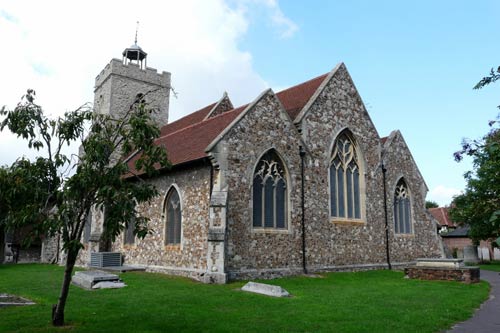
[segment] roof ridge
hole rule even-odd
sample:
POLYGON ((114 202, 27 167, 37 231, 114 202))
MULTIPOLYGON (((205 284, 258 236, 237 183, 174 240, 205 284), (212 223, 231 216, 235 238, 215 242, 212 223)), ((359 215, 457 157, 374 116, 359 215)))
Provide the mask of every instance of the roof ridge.
POLYGON ((163 126, 168 126, 180 121, 187 117, 188 117, 196 113, 204 110, 210 107, 216 106, 217 102, 218 101, 211 103, 192 112, 185 115, 180 118, 179 118, 172 122, 165 125, 163 126))
POLYGON ((296 84, 292 86, 279 91, 274 94, 278 94, 292 89, 308 83, 312 81, 316 80, 322 77, 322 76, 326 76, 330 73, 329 72, 322 74, 303 82, 296 84))
POLYGON ((187 126, 166 134, 157 138, 156 140, 170 136, 191 128, 196 126, 197 125, 204 124, 209 122, 213 120, 221 118, 222 116, 226 116, 231 113, 241 108, 242 107, 237 107, 239 108, 234 108, 219 115, 206 119, 203 120, 199 122, 196 122, 187 126))

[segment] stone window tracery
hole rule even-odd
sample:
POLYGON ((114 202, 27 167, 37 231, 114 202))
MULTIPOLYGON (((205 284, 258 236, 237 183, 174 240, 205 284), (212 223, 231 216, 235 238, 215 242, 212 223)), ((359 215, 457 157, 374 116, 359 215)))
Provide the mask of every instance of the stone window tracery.
POLYGON ((285 170, 283 163, 275 151, 271 150, 262 156, 254 172, 253 183, 253 227, 258 228, 266 228, 287 229, 287 186, 285 170))
POLYGON ((411 222, 411 212, 410 195, 406 184, 404 179, 400 179, 397 184, 394 195, 394 213, 395 233, 400 234, 408 234, 412 233, 411 222))
POLYGON ((165 234, 165 245, 171 245, 180 244, 181 238, 182 215, 181 208, 180 198, 178 193, 174 186, 168 192, 165 204, 166 227, 165 234))
POLYGON ((360 170, 356 146, 351 134, 346 130, 337 137, 332 152, 329 171, 330 175, 330 216, 336 218, 361 219, 361 204, 360 181, 360 170))

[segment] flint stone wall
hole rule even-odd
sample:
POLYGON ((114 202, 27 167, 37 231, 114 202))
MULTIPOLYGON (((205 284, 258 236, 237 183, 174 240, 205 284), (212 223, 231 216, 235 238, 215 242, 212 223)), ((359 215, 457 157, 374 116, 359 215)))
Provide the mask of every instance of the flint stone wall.
POLYGON ((439 241, 439 235, 437 234, 436 227, 425 208, 425 197, 427 192, 427 188, 423 179, 412 157, 411 153, 399 131, 394 131, 389 137, 385 144, 384 159, 384 163, 387 170, 386 178, 387 180, 387 196, 388 218, 390 230, 390 246, 391 258, 395 261, 410 261, 416 258, 437 258, 441 256, 439 241), (408 234, 394 234, 394 195, 397 182, 403 177, 410 193, 411 211, 412 233, 408 234))
POLYGON ((216 147, 219 157, 217 162, 221 165, 222 187, 228 187, 226 263, 226 270, 231 278, 235 278, 243 272, 250 270, 276 270, 279 275, 283 274, 287 271, 293 271, 301 268, 300 187, 300 158, 299 154, 300 136, 287 114, 281 108, 280 103, 272 92, 267 92, 247 114, 225 135, 223 140, 216 147), (285 165, 287 175, 288 201, 287 230, 253 229, 252 224, 252 181, 255 167, 262 155, 271 148, 276 150, 285 165))
POLYGON ((153 68, 142 69, 137 65, 132 63, 125 65, 118 59, 112 59, 111 61, 96 78, 94 104, 97 112, 108 114, 111 113, 116 116, 122 115, 128 110, 135 100, 138 93, 146 94, 145 98, 146 102, 150 108, 157 110, 152 116, 159 125, 163 125, 167 124, 168 116, 170 85, 170 73, 166 72, 159 73, 153 68))
MULTIPOLYGON (((111 247, 111 251, 122 253, 124 265, 133 265, 142 267, 149 271, 186 276, 199 280, 203 278, 206 271, 206 258, 208 243, 209 206, 210 188, 210 167, 200 165, 185 170, 173 171, 155 178, 145 180, 156 185, 160 195, 151 202, 142 204, 137 208, 143 215, 150 218, 149 227, 152 232, 143 239, 135 238, 134 244, 124 244, 124 235, 119 235, 111 247), (178 190, 181 201, 182 214, 181 245, 165 245, 165 215, 163 211, 165 198, 172 185, 178 190)), ((87 266, 90 261, 90 252, 99 252, 97 246, 102 229, 102 213, 96 211, 93 216, 92 231, 90 242, 84 242, 84 248, 80 252, 77 262, 77 266, 87 266)))
POLYGON ((381 171, 378 167, 380 160, 380 138, 345 67, 341 65, 334 73, 309 110, 301 120, 300 125, 304 139, 308 145, 310 152, 306 173, 306 212, 305 216, 307 226, 308 261, 311 268, 319 270, 354 264, 376 264, 385 263, 385 249, 383 203, 383 187, 381 171), (329 170, 334 141, 344 129, 348 129, 354 137, 358 150, 362 156, 360 160, 360 175, 364 180, 364 187, 360 182, 362 220, 358 221, 337 220, 330 217, 329 170))
POLYGON ((200 280, 205 273, 207 264, 206 260, 209 217, 210 179, 210 166, 198 166, 187 170, 173 171, 155 178, 147 180, 156 186, 160 194, 151 202, 140 205, 138 209, 141 213, 151 219, 149 226, 151 234, 140 240, 136 237, 134 245, 123 244, 124 236, 122 235, 116 240, 112 247, 112 251, 121 252, 124 258, 124 265, 137 265, 145 268, 149 271, 160 272, 176 275, 188 276, 200 280), (181 245, 165 245, 165 215, 163 211, 165 198, 172 185, 179 191, 182 212, 181 245))
MULTIPOLYGON (((383 178, 380 166, 382 147, 379 136, 345 67, 341 64, 298 125, 308 151, 306 155, 305 180, 306 261, 309 271, 354 270, 386 267, 385 228, 383 178), (364 183, 362 203, 363 217, 361 221, 338 221, 329 216, 329 182, 328 175, 333 143, 340 132, 347 128, 352 132, 362 156, 361 166, 364 183)), ((288 116, 278 112, 279 106, 272 94, 267 94, 227 133, 217 147, 219 160, 229 191, 228 218, 228 233, 226 267, 230 279, 259 277, 263 278, 297 274, 302 271, 300 173, 300 159, 299 155, 300 135, 292 125, 288 116), (282 158, 288 172, 288 230, 260 230, 252 228, 252 182, 254 169, 260 157, 270 148, 274 148, 282 158)), ((424 206, 426 188, 407 147, 395 139, 395 144, 387 155, 391 156, 386 168, 393 170, 388 175, 387 191, 392 262, 403 265, 419 257, 440 257, 438 237, 424 206), (391 209, 395 183, 403 175, 412 189, 412 219, 414 227, 414 235, 394 236, 394 224, 391 209)))
POLYGON ((48 237, 43 239, 42 244, 41 250, 40 261, 43 263, 57 263, 59 255, 59 245, 60 247, 59 240, 60 235, 56 235, 58 236, 48 237))

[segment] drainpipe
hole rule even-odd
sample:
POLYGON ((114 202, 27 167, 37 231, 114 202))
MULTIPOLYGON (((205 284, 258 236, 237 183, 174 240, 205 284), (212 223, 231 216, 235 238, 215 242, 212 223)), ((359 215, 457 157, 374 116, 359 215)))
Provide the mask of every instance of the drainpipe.
POLYGON ((210 201, 211 199, 213 190, 214 182, 214 169, 213 164, 209 162, 210 164, 210 183, 209 196, 210 201))
POLYGON ((307 275, 306 254, 306 250, 305 227, 305 201, 304 178, 304 165, 305 151, 304 151, 302 146, 299 146, 299 153, 301 160, 301 208, 302 212, 301 216, 302 232, 302 255, 303 273, 307 275))
POLYGON ((383 161, 382 160, 381 169, 382 167, 383 178, 383 182, 384 202, 385 224, 386 249, 386 254, 388 269, 392 271, 392 268, 390 260, 389 237, 388 217, 387 208, 387 201, 386 180, 386 174, 387 170, 384 165, 383 161))

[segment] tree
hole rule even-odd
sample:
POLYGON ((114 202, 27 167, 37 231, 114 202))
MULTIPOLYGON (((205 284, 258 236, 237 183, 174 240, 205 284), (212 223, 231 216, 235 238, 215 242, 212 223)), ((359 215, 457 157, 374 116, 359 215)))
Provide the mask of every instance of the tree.
POLYGON ((438 208, 439 206, 439 204, 437 202, 429 200, 426 200, 425 205, 425 206, 427 209, 432 208, 438 208))
MULTIPOLYGON (((456 161, 461 161, 465 155, 472 157, 474 171, 467 172, 464 176, 467 182, 465 192, 454 199, 450 213, 452 219, 458 223, 464 224, 470 226, 469 236, 476 242, 493 238, 498 238, 500 234, 500 139, 499 117, 498 119, 489 122, 490 130, 482 139, 476 140, 469 140, 467 139, 462 142, 462 149, 454 154, 456 161)), ((473 89, 479 89, 487 85, 496 81, 500 78, 500 66, 496 72, 492 69, 489 76, 483 78, 473 89)))
POLYGON ((14 110, 8 111, 4 106, 0 111, 2 118, 0 130, 7 128, 16 135, 28 141, 28 146, 41 154, 33 161, 22 158, 9 167, 0 168, 0 221, 7 229, 29 225, 34 232, 50 235, 59 234, 66 254, 65 270, 58 302, 53 306, 52 321, 55 326, 64 325, 64 311, 73 269, 79 252, 82 247, 81 239, 85 223, 92 207, 106 211, 103 236, 113 241, 130 223, 134 223, 134 232, 139 238, 148 235, 147 219, 136 210, 136 205, 150 200, 158 194, 156 188, 137 175, 140 171, 151 177, 160 168, 170 167, 164 148, 154 145, 154 140, 159 136, 160 130, 151 119, 150 113, 155 111, 149 109, 142 96, 118 117, 94 113, 89 106, 85 105, 57 119, 49 119, 35 102, 35 91, 29 90, 14 110), (66 156, 62 148, 76 142, 81 143, 79 156, 66 156), (134 153, 139 157, 132 167, 126 157, 134 153))

